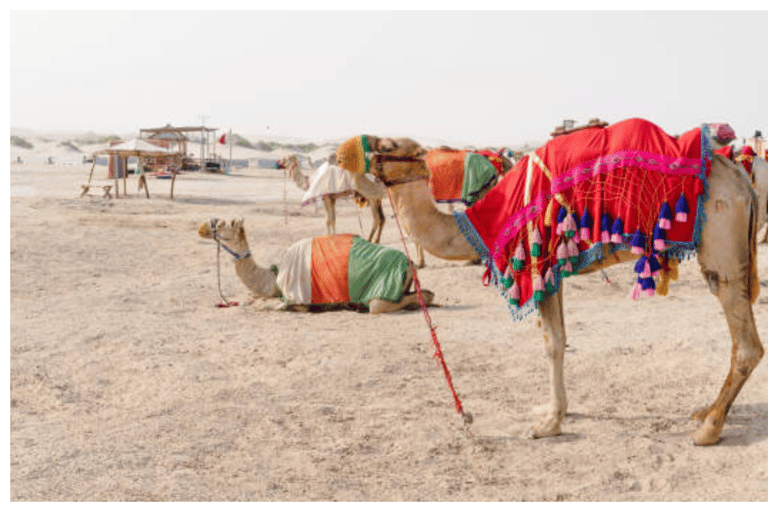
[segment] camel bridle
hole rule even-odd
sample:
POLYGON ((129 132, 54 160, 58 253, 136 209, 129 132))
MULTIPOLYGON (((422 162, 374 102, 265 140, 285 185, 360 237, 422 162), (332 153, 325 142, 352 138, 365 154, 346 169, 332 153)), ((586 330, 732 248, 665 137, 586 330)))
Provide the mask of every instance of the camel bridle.
POLYGON ((220 248, 222 248, 232 256, 235 261, 237 261, 251 256, 250 250, 246 250, 245 252, 241 253, 236 252, 226 245, 226 243, 220 238, 216 227, 219 221, 219 218, 211 218, 209 225, 210 226, 213 240, 215 240, 220 248))
POLYGON ((423 159, 414 157, 393 155, 384 154, 379 152, 372 152, 370 157, 371 167, 371 174, 380 181, 387 187, 391 187, 395 185, 429 179, 424 176, 417 176, 392 180, 388 180, 383 176, 384 166, 384 162, 402 162, 415 163, 420 162, 424 163, 423 159))

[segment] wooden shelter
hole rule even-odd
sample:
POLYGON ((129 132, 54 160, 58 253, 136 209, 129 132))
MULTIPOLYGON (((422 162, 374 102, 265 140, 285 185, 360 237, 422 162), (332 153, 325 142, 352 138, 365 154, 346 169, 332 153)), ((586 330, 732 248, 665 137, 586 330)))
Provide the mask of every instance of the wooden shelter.
MULTIPOLYGON (((181 153, 170 150, 150 143, 140 139, 134 139, 125 142, 99 150, 95 151, 93 155, 107 154, 120 159, 126 159, 130 157, 136 157, 138 160, 138 168, 141 168, 142 160, 148 157, 181 157, 181 153)), ((147 198, 149 197, 145 174, 141 173, 139 176, 139 190, 144 187, 147 198)), ((119 198, 119 185, 117 172, 114 174, 115 184, 115 196, 119 198)), ((122 173, 124 188, 124 194, 128 193, 126 181, 127 172, 122 173)), ((173 198, 173 189, 176 173, 173 171, 173 180, 171 186, 171 198, 173 198)), ((89 179, 89 184, 93 171, 93 167, 89 179)), ((124 168, 127 170, 127 164, 124 168)))
POLYGON ((198 134, 200 142, 200 153, 197 159, 203 168, 204 163, 208 157, 207 153, 210 142, 209 138, 210 132, 216 132, 218 128, 211 128, 203 126, 189 126, 175 127, 168 124, 166 126, 158 128, 142 128, 139 132, 139 138, 155 142, 159 142, 166 147, 173 149, 182 155, 185 160, 193 160, 188 157, 188 145, 191 141, 187 134, 198 134))

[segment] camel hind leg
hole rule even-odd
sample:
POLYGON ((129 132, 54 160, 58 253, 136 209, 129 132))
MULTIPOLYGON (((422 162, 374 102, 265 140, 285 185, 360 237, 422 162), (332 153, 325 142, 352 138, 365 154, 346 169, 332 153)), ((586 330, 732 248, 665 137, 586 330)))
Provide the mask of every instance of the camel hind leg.
POLYGON ((326 216, 326 227, 327 235, 335 235, 336 216, 335 213, 335 197, 331 196, 323 196, 322 199, 325 208, 326 216))
POLYGON ((716 186, 713 178, 711 188, 712 194, 707 203, 707 223, 704 229, 698 257, 702 273, 709 285, 710 290, 719 300, 723 308, 732 340, 731 362, 729 372, 717 398, 709 406, 694 412, 693 418, 704 423, 691 436, 692 443, 698 445, 710 445, 718 442, 729 410, 741 389, 764 354, 764 350, 758 336, 751 306, 759 292, 756 273, 756 240, 757 222, 756 199, 751 187, 746 190, 738 190, 738 183, 727 193, 722 190, 729 188, 716 186))
MULTIPOLYGON (((417 309, 421 306, 417 292, 409 292, 413 279, 413 275, 409 268, 404 283, 402 296, 400 301, 394 302, 383 299, 374 299, 369 303, 369 314, 379 314, 392 312, 405 309, 417 309)), ((432 305, 434 298, 434 293, 428 290, 422 289, 422 296, 426 306, 432 305)))
POLYGON ((565 390, 563 369, 566 340, 563 311, 563 296, 562 285, 558 291, 540 302, 539 309, 541 316, 540 325, 544 336, 546 354, 550 364, 550 404, 540 409, 545 413, 544 419, 537 425, 531 427, 527 433, 528 437, 535 438, 554 436, 561 434, 561 425, 567 411, 567 402, 565 390))

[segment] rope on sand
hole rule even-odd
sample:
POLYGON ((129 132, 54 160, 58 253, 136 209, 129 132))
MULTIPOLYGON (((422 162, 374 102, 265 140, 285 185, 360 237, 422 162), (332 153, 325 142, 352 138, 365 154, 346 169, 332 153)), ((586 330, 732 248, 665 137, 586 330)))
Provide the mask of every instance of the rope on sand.
POLYGON ((473 415, 468 411, 464 411, 460 400, 454 387, 451 376, 443 355, 436 333, 436 326, 433 324, 424 300, 419 280, 411 259, 408 250, 398 218, 397 211, 394 206, 389 188, 386 188, 387 192, 394 215, 394 217, 405 252, 413 278, 414 286, 416 290, 418 299, 428 327, 430 331, 433 344, 435 348, 435 352, 434 356, 438 361, 444 372, 446 380, 453 397, 456 410, 461 416, 465 425, 470 425, 473 421, 473 415))

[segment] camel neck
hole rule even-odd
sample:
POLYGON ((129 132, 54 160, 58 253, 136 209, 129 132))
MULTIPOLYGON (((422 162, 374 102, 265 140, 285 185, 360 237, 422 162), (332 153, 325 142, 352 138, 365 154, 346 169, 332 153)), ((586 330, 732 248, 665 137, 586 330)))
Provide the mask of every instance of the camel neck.
POLYGON ((438 210, 432 198, 426 180, 421 180, 394 185, 389 188, 395 207, 413 241, 421 246, 425 250, 438 258, 452 260, 469 260, 477 257, 476 253, 468 243, 459 228, 452 214, 447 214, 438 210))
POLYGON ((272 270, 259 267, 254 261, 252 256, 249 256, 235 261, 235 271, 242 283, 255 295, 259 297, 273 297, 277 296, 276 276, 272 270))

